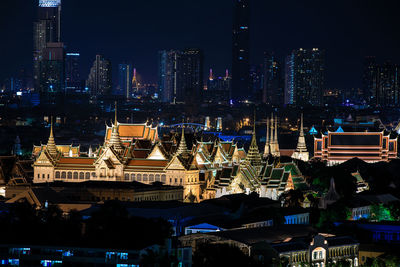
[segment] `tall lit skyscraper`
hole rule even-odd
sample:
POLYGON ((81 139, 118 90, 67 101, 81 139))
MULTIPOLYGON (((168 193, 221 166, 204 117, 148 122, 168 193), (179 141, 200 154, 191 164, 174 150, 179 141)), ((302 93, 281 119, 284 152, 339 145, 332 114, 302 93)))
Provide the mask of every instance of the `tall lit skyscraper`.
POLYGON ((37 18, 34 24, 33 39, 34 37, 33 54, 34 87, 38 89, 40 85, 40 63, 43 57, 42 52, 46 47, 48 43, 52 43, 61 42, 61 0, 40 0, 38 8, 37 18))
POLYGON ((131 64, 119 64, 118 67, 118 84, 117 88, 118 90, 117 94, 119 95, 123 95, 127 98, 125 99, 130 99, 132 96, 132 81, 133 69, 131 64))
POLYGON ((263 103, 271 104, 277 106, 282 105, 284 101, 283 82, 280 65, 277 59, 273 53, 269 53, 265 52, 264 55, 263 72, 264 70, 263 89, 262 99, 263 103))
POLYGON ((67 93, 80 93, 82 88, 81 84, 81 80, 79 68, 79 64, 80 54, 78 53, 66 53, 65 62, 65 84, 66 88, 65 88, 67 93))
POLYGON ((249 99, 251 94, 249 78, 249 50, 250 36, 249 32, 250 16, 250 0, 234 0, 233 23, 232 48, 232 82, 231 99, 240 100, 249 99))
POLYGON ((102 96, 107 95, 111 93, 112 85, 111 62, 100 55, 96 55, 96 58, 91 69, 87 80, 86 81, 86 86, 89 90, 91 95, 96 96, 102 96))
POLYGON ((159 98, 162 102, 171 103, 176 102, 176 98, 177 92, 179 85, 177 84, 178 80, 177 75, 178 77, 178 62, 182 52, 175 50, 163 50, 158 52, 158 74, 159 98))
POLYGON ((300 48, 292 51, 291 55, 287 57, 286 63, 285 86, 285 99, 287 104, 293 104, 297 106, 306 106, 310 105, 315 106, 322 106, 322 100, 323 92, 325 88, 325 52, 317 48, 309 49, 304 49, 300 48))
POLYGON ((203 52, 199 49, 186 49, 182 51, 174 50, 165 50, 159 51, 158 64, 159 88, 159 94, 162 102, 181 103, 197 102, 201 100, 203 85, 203 52))
POLYGON ((39 66, 39 92, 43 94, 54 93, 64 93, 65 85, 65 77, 64 54, 64 47, 63 43, 47 43, 45 48, 42 50, 41 55, 42 57, 39 66))

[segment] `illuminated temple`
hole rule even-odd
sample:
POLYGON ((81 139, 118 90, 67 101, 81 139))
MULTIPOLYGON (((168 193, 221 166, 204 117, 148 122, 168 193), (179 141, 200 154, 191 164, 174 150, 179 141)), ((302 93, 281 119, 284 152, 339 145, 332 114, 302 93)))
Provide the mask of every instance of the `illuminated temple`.
MULTIPOLYGON (((34 146, 33 153, 35 160, 34 165, 34 183, 99 181, 130 182, 134 181, 149 184, 157 182, 173 186, 183 186, 183 200, 189 202, 197 202, 227 194, 257 192, 261 196, 276 199, 282 192, 304 185, 304 181, 300 172, 293 163, 282 164, 275 160, 269 163, 267 159, 275 159, 274 155, 270 154, 262 158, 258 148, 254 130, 251 144, 247 153, 243 148, 239 148, 235 142, 217 139, 209 141, 195 140, 190 145, 186 141, 184 128, 169 140, 160 140, 156 126, 147 123, 137 124, 130 124, 118 123, 116 114, 112 126, 106 126, 104 144, 95 149, 89 148, 89 152, 84 156, 80 154, 80 147, 56 145, 52 125, 47 145, 34 146)), ((277 151, 271 149, 271 142, 266 144, 270 152, 277 151)), ((277 124, 275 120, 275 131, 275 137, 277 124)))
POLYGON ((319 138, 314 138, 314 157, 323 161, 326 161, 328 165, 332 165, 339 164, 355 157, 363 160, 367 162, 389 161, 389 160, 397 158, 397 138, 391 138, 389 134, 385 135, 383 131, 381 132, 332 132, 328 131, 328 133, 323 135, 319 138))

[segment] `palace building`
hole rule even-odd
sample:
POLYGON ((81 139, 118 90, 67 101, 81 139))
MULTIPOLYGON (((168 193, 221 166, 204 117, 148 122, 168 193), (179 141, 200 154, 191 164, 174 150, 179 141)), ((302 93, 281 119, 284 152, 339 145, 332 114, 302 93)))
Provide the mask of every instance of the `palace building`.
POLYGON ((277 118, 271 117, 271 132, 268 125, 267 135, 271 134, 271 138, 268 137, 264 150, 267 154, 261 155, 258 148, 254 129, 250 147, 247 153, 233 141, 222 141, 218 138, 207 141, 194 139, 191 145, 186 143, 185 128, 180 133, 175 133, 170 140, 160 140, 158 134, 157 127, 147 123, 139 124, 130 124, 118 123, 116 114, 112 126, 106 126, 104 143, 96 149, 89 148, 89 153, 80 153, 80 147, 56 145, 51 124, 50 135, 46 145, 36 146, 32 155, 36 155, 34 163, 34 176, 33 180, 34 184, 60 182, 75 183, 92 181, 101 182, 137 182, 148 184, 159 182, 165 185, 183 187, 183 201, 190 202, 198 202, 228 194, 258 192, 260 196, 276 199, 285 191, 297 188, 305 184, 302 176, 295 163, 282 164, 275 159, 279 156, 279 148, 277 136, 277 118), (269 163, 272 158, 274 163, 269 163))
POLYGON ((371 162, 388 161, 397 158, 397 138, 391 138, 389 134, 385 135, 383 131, 381 132, 332 132, 328 131, 328 133, 323 135, 319 138, 314 138, 314 158, 326 161, 328 165, 332 165, 339 164, 355 157, 363 160, 367 162, 371 162))

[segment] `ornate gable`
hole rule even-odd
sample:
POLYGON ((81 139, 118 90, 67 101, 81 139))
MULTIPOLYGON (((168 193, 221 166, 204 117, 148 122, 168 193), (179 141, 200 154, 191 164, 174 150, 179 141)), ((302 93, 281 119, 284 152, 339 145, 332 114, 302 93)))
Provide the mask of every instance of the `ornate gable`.
POLYGON ((55 162, 54 161, 51 157, 46 151, 42 151, 39 156, 36 160, 34 164, 36 166, 55 166, 55 162))
POLYGON ((162 151, 159 145, 155 145, 153 149, 149 155, 148 155, 147 159, 166 160, 167 160, 167 158, 162 151))
POLYGON ((176 156, 174 156, 168 164, 165 169, 168 170, 186 170, 185 166, 183 164, 180 159, 176 156))

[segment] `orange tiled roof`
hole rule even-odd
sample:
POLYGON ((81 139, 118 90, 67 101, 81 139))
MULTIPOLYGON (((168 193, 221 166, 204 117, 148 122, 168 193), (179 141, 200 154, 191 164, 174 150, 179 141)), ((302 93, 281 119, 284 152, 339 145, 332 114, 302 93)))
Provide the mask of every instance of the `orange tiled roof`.
POLYGON ((132 153, 134 158, 143 158, 143 159, 147 158, 148 154, 149 156, 150 150, 146 150, 148 149, 144 150, 133 150, 132 153))
POLYGON ((130 159, 127 165, 130 166, 135 166, 156 167, 164 167, 168 164, 168 160, 155 160, 137 159, 130 159))
POLYGON ((80 165, 84 164, 91 165, 94 163, 95 159, 93 158, 88 158, 70 157, 61 157, 58 163, 63 164, 76 164, 80 165))
MULTIPOLYGON (((156 133, 156 129, 151 127, 144 124, 126 124, 118 123, 118 131, 121 138, 122 139, 129 139, 133 138, 140 139, 149 139, 153 141, 157 138, 156 133)), ((106 140, 109 140, 111 136, 111 127, 107 127, 106 132, 106 140)))

